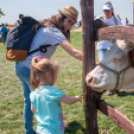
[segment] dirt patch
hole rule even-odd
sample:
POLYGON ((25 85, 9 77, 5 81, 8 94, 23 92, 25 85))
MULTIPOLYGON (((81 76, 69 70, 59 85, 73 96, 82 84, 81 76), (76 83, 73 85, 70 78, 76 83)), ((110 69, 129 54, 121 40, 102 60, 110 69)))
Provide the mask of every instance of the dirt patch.
POLYGON ((71 32, 82 32, 82 27, 80 27, 76 29, 72 29, 71 32))
POLYGON ((125 91, 130 92, 134 92, 134 89, 121 89, 118 91, 125 91))

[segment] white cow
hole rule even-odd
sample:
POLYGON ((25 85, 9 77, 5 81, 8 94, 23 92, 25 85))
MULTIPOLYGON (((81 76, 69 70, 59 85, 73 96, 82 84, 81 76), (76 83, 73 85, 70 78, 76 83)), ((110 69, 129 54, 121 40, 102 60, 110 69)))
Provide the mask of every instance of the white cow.
POLYGON ((107 50, 101 63, 95 67, 92 71, 88 73, 86 77, 86 81, 87 85, 91 87, 94 90, 98 92, 101 92, 105 90, 125 89, 133 89, 134 87, 134 69, 128 59, 128 53, 131 49, 132 50, 134 44, 130 43, 129 41, 121 40, 116 40, 114 44, 107 50))

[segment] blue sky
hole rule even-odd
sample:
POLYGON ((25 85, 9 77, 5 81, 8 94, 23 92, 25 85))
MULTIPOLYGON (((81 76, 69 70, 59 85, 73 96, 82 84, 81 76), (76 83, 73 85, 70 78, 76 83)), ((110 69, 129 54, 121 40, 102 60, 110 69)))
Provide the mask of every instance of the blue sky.
MULTIPOLYGON (((51 15, 55 15, 58 14, 58 9, 63 9, 65 6, 70 5, 74 6, 79 12, 78 21, 81 19, 81 9, 79 4, 79 0, 0 0, 0 7, 2 10, 6 15, 1 17, 0 20, 0 24, 2 23, 6 23, 6 22, 10 24, 14 24, 18 19, 19 14, 21 13, 28 16, 32 16, 34 18, 38 20, 47 19, 45 18, 50 18, 51 15)), ((125 25, 125 18, 127 17, 129 21, 129 23, 133 24, 133 3, 132 5, 133 0, 111 0, 112 3, 114 7, 114 11, 117 16, 118 13, 120 17, 121 17, 123 25, 125 25)), ((102 8, 105 2, 109 1, 107 0, 94 0, 94 16, 100 15, 103 14, 102 8)))

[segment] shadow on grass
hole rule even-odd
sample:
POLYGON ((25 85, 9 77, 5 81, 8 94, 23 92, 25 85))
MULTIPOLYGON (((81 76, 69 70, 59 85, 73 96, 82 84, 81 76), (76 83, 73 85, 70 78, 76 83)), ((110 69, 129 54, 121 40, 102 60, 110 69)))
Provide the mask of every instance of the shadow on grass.
POLYGON ((119 97, 130 96, 134 96, 134 92, 130 92, 120 91, 118 94, 119 97))
POLYGON ((65 134, 86 134, 86 129, 79 123, 75 121, 71 122, 65 127, 65 134))

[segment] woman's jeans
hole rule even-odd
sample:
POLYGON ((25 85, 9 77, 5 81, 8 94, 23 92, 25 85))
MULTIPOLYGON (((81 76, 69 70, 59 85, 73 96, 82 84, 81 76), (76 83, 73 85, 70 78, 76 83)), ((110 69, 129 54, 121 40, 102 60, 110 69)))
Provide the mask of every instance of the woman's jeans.
POLYGON ((24 109, 23 116, 24 114, 24 119, 25 133, 28 134, 33 134, 35 133, 32 127, 33 127, 33 122, 32 124, 33 117, 33 113, 31 111, 31 106, 30 95, 31 91, 30 80, 30 69, 29 69, 25 67, 21 64, 18 62, 16 62, 15 65, 15 70, 16 74, 19 78, 23 91, 24 99, 24 109))
POLYGON ((104 53, 108 50, 106 49, 99 49, 97 50, 98 54, 99 62, 101 62, 104 56, 104 53))

